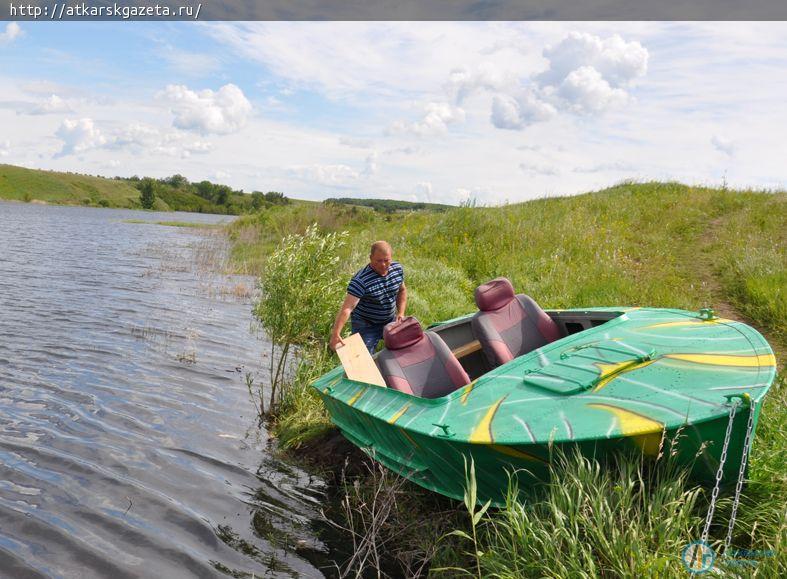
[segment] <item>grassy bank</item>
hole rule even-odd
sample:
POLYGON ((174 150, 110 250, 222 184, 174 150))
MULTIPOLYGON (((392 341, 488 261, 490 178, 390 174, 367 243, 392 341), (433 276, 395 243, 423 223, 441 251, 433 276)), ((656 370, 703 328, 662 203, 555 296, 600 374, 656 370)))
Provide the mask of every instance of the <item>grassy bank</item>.
POLYGON ((0 164, 0 199, 32 203, 132 209, 142 209, 143 205, 140 197, 142 182, 149 182, 154 199, 148 208, 159 211, 178 211, 234 215, 255 212, 264 207, 290 202, 283 194, 274 192, 246 194, 242 191, 236 191, 228 186, 207 182, 192 183, 180 175, 174 175, 165 179, 111 178, 72 173, 31 169, 16 166, 0 164))
MULTIPOLYGON (((50 171, 36 170, 8 165, 0 165, 0 199, 28 202, 43 202, 51 204, 97 206, 123 208, 139 208, 139 190, 126 182, 92 176, 50 171)), ((161 202, 157 208, 167 210, 161 202)))
MULTIPOLYGON (((694 187, 673 183, 626 184, 576 197, 544 199, 497 208, 465 207, 438 213, 419 212, 386 216, 350 208, 318 205, 276 208, 239 220, 229 227, 238 269, 257 274, 267 255, 287 233, 301 233, 314 221, 325 231, 350 231, 349 242, 341 249, 343 269, 336 274, 346 278, 366 262, 369 244, 376 239, 388 239, 394 247, 394 257, 406 267, 409 301, 408 310, 425 324, 473 311, 472 290, 476 285, 501 274, 511 279, 516 289, 532 296, 546 309, 606 305, 650 306, 695 309, 711 305, 723 316, 745 320, 767 336, 783 369, 787 340, 787 238, 787 194, 694 187)), ((432 568, 453 566, 458 558, 475 574, 504 576, 614 577, 632 575, 685 576, 678 547, 698 538, 708 493, 688 486, 678 473, 647 481, 638 465, 625 464, 615 473, 598 473, 592 464, 572 462, 561 467, 560 480, 568 480, 526 506, 514 501, 505 509, 484 515, 478 523, 477 545, 455 536, 432 554, 432 568), (628 557, 634 562, 629 568, 615 562, 628 557), (629 532, 615 531, 628 524, 629 532)), ((773 552, 753 569, 761 576, 787 575, 787 513, 783 507, 787 489, 787 388, 780 378, 766 399, 751 460, 751 470, 733 546, 773 552)), ((295 379, 272 426, 284 447, 298 447, 331 429, 327 416, 306 383, 336 363, 334 359, 314 359, 295 379)), ((719 507, 711 538, 723 538, 731 502, 725 499, 719 507)))

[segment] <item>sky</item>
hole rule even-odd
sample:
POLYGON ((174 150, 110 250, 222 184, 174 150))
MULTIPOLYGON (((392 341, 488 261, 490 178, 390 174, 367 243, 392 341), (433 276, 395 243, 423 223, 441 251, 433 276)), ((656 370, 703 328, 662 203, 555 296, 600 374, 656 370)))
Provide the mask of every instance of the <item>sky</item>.
POLYGON ((787 23, 779 22, 177 22, 1 22, 0 27, 0 162, 28 167, 104 175, 163 177, 178 173, 193 181, 206 179, 248 191, 280 191, 293 198, 372 197, 456 204, 469 201, 490 205, 597 190, 627 180, 675 180, 690 184, 783 190, 787 183, 785 135, 787 122, 787 23))

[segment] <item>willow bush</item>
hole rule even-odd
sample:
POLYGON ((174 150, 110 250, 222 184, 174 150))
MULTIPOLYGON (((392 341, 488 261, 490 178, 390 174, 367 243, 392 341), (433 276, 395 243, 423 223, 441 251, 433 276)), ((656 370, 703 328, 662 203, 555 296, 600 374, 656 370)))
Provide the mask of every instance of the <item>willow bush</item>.
MULTIPOLYGON (((340 250, 346 242, 347 232, 321 233, 317 225, 312 223, 302 234, 287 235, 266 261, 259 280, 261 296, 253 311, 265 329, 271 342, 269 413, 274 411, 276 404, 281 402, 288 363, 292 357, 299 358, 309 348, 322 347, 327 344, 337 306, 341 301, 344 290, 343 278, 340 273, 340 250)), ((261 402, 260 414, 265 414, 264 403, 261 402)))

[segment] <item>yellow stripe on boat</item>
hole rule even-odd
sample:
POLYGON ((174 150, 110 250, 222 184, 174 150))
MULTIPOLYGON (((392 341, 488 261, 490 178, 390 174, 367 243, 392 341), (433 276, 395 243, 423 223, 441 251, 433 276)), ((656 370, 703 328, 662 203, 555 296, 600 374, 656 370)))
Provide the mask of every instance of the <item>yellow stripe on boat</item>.
POLYGON ((703 319, 695 319, 680 321, 664 322, 645 326, 641 329, 673 327, 682 327, 686 326, 701 327, 714 324, 727 323, 734 322, 732 320, 721 318, 714 318, 709 320, 703 319))
POLYGON ((546 465, 547 461, 541 458, 526 452, 504 445, 493 445, 489 446, 494 450, 503 454, 510 456, 527 460, 540 462, 545 463, 546 465))
POLYGON ((776 365, 775 355, 771 354, 767 354, 750 356, 745 356, 722 354, 668 354, 664 357, 679 360, 701 364, 723 366, 753 367, 774 366, 776 365))
POLYGON ((364 388, 358 392, 348 400, 348 404, 349 406, 353 406, 364 393, 366 392, 367 388, 364 388))
POLYGON ((410 403, 408 402, 388 420, 389 424, 394 424, 407 410, 410 406, 410 403))
POLYGON ((593 390, 594 393, 603 388, 620 375, 631 371, 645 367, 653 363, 656 360, 649 360, 637 363, 630 360, 611 364, 596 363, 595 365, 601 370, 600 380, 593 390))
POLYGON ((613 405, 602 403, 589 403, 588 407, 604 410, 613 414, 618 420, 620 431, 624 436, 631 437, 634 443, 641 448, 646 455, 654 455, 658 452, 664 428, 663 423, 634 411, 613 405))
POLYGON ((460 399, 460 403, 463 405, 466 405, 467 400, 477 381, 473 381, 465 387, 465 390, 460 399))
POLYGON ((497 411, 506 396, 504 396, 497 401, 496 403, 489 407, 486 413, 482 419, 474 429, 470 436, 469 441, 470 443, 483 444, 488 444, 493 442, 493 439, 491 427, 492 422, 497 411))

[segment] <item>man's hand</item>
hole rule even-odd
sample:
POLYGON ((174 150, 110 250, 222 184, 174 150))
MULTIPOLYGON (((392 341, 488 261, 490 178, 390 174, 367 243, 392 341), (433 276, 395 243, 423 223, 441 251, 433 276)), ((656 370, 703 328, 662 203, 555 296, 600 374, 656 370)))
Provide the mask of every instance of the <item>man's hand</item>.
POLYGON ((401 314, 397 314, 395 321, 396 323, 400 323, 404 318, 405 316, 401 314))
POLYGON ((331 336, 329 344, 331 349, 335 351, 336 351, 338 347, 344 346, 344 343, 340 335, 336 334, 331 336))

